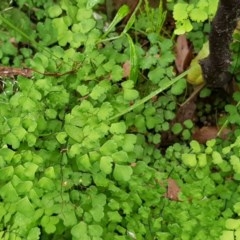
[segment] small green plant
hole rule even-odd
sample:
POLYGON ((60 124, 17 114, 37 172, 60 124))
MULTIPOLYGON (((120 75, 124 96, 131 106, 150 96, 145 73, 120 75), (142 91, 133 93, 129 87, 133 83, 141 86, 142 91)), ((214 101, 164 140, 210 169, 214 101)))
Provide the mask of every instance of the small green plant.
MULTIPOLYGON (((37 71, 32 80, 22 76, 17 78, 17 91, 11 91, 11 84, 5 87, 1 103, 1 157, 1 219, 2 223, 0 233, 2 238, 29 239, 55 239, 60 237, 64 239, 107 239, 115 236, 133 236, 138 239, 154 236, 159 224, 152 228, 155 217, 149 220, 149 212, 156 216, 157 210, 152 212, 151 208, 157 204, 157 199, 162 198, 165 190, 157 184, 156 179, 160 179, 159 173, 148 165, 153 148, 147 146, 139 124, 139 133, 131 133, 128 129, 132 125, 118 118, 124 114, 124 109, 137 111, 137 105, 145 110, 147 129, 161 128, 160 122, 154 120, 154 106, 151 111, 143 106, 148 100, 177 82, 181 76, 172 81, 167 81, 164 87, 159 88, 156 80, 152 79, 157 89, 139 103, 140 92, 136 87, 137 73, 134 69, 137 49, 126 29, 112 42, 106 39, 113 29, 108 30, 107 34, 95 25, 104 26, 93 18, 93 10, 83 2, 74 5, 61 3, 57 5, 46 6, 46 15, 44 20, 46 28, 42 27, 41 22, 37 23, 37 33, 29 38, 22 30, 15 29, 9 18, 1 17, 5 27, 13 27, 14 34, 20 34, 19 41, 25 38, 35 49, 36 53, 20 50, 25 56, 25 64, 37 71), (133 66, 129 80, 123 80, 123 64, 129 59, 133 66), (73 70, 77 66, 74 72, 58 77, 54 76, 55 72, 73 70), (150 194, 146 194, 146 185, 154 189, 150 194), (133 101, 137 102, 131 109, 128 104, 133 101), (53 76, 43 75, 47 72, 52 72, 53 76), (97 44, 102 43, 106 46, 99 48, 97 44), (141 175, 148 168, 148 174, 141 175), (63 11, 67 11, 67 15, 62 15, 63 11), (83 46, 85 51, 79 51, 83 46), (39 43, 34 39, 38 37, 39 43)), ((175 105, 168 107, 165 97, 166 115, 165 129, 169 128, 167 122, 174 117, 173 112, 175 105)), ((158 38, 154 45, 162 54, 168 50, 162 40, 158 38)), ((161 141, 161 134, 154 134, 148 137, 150 142, 157 144, 161 141)), ((161 64, 170 65, 170 61, 165 59, 161 64)), ((169 50, 173 46, 165 40, 169 50)), ((121 8, 118 16, 123 17, 121 8)), ((174 76, 171 70, 169 78, 174 76)), ((138 66, 137 72, 141 67, 141 62, 138 66)), ((172 54, 169 60, 173 61, 172 54)), ((164 78, 163 74, 158 81, 164 78)), ((156 65, 160 64, 157 60, 156 65)))
POLYGON ((167 12, 163 10, 162 2, 160 2, 158 8, 155 9, 150 7, 149 5, 149 1, 145 0, 144 1, 144 8, 139 16, 137 16, 137 20, 134 25, 135 29, 148 35, 150 33, 159 33, 162 31, 163 25, 166 19, 166 16, 167 12))
MULTIPOLYGON (((77 240, 126 239, 218 239, 222 235, 223 240, 228 236, 236 236, 239 228, 238 216, 239 204, 238 188, 239 174, 239 139, 236 130, 229 140, 210 140, 204 146, 195 141, 190 141, 193 121, 189 120, 171 125, 176 113, 179 97, 186 90, 185 72, 176 77, 173 66, 174 56, 173 52, 174 42, 165 31, 163 24, 166 14, 161 7, 152 10, 147 4, 136 17, 138 6, 122 30, 118 32, 118 25, 128 12, 129 8, 123 5, 105 30, 106 18, 103 13, 96 17, 99 1, 42 1, 18 0, 12 13, 6 9, 0 17, 1 40, 4 46, 0 53, 1 64, 8 66, 10 70, 14 67, 25 67, 32 70, 31 78, 23 75, 2 77, 2 92, 0 96, 0 200, 0 238, 8 240, 69 239, 77 240), (163 148, 164 135, 167 131, 181 137, 182 141, 163 148), (14 11, 19 16, 23 16, 21 24, 26 24, 25 28, 10 19, 14 11), (172 191, 170 182, 175 183, 175 191, 172 191), (9 42, 10 37, 14 37, 14 42, 9 42), (147 46, 141 43, 147 40, 147 46)), ((237 126, 238 104, 225 106, 230 115, 228 121, 237 126)), ((239 102, 237 93, 234 99, 239 102)), ((208 94, 203 92, 203 97, 208 94)))
POLYGON ((183 34, 187 32, 191 32, 193 29, 193 23, 196 22, 204 22, 207 20, 211 20, 215 14, 217 9, 218 1, 216 0, 212 1, 208 1, 204 0, 199 1, 191 0, 193 1, 188 1, 188 3, 185 1, 167 1, 170 2, 175 2, 173 9, 173 16, 176 22, 176 27, 174 33, 178 35, 183 34))

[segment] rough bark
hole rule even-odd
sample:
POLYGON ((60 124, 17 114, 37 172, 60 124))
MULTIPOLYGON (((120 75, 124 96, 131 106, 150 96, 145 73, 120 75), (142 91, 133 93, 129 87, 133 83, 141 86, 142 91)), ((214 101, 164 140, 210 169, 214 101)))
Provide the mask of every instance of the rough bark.
POLYGON ((232 78, 229 68, 231 61, 231 53, 229 47, 232 40, 232 36, 233 32, 236 27, 237 23, 237 19, 240 15, 240 0, 220 0, 219 3, 217 12, 213 21, 211 25, 211 29, 209 37, 209 43, 210 53, 208 57, 200 61, 200 64, 202 68, 204 78, 208 86, 214 88, 224 87, 232 78))

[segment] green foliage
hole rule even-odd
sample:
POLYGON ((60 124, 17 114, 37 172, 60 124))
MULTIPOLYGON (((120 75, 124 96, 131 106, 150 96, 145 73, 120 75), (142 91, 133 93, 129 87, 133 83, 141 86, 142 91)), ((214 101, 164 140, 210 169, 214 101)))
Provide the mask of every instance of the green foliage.
MULTIPOLYGON (((206 146, 191 140, 191 133, 194 123, 190 120, 172 125, 175 115, 178 97, 186 91, 186 72, 176 77, 172 64, 174 60, 173 48, 175 43, 166 34, 162 34, 166 14, 161 5, 156 9, 150 8, 147 1, 137 17, 135 11, 121 32, 117 31, 118 25, 128 12, 128 7, 121 7, 112 21, 105 30, 105 15, 96 16, 97 6, 101 1, 50 1, 18 0, 13 11, 3 11, 0 28, 3 33, 0 38, 3 45, 0 55, 2 65, 25 66, 37 70, 30 79, 19 75, 14 79, 3 77, 4 88, 0 96, 0 205, 0 238, 21 240, 56 239, 187 239, 222 239, 238 237, 239 227, 239 209, 238 182, 240 178, 239 146, 240 142, 236 131, 230 142, 213 140, 207 142, 206 146), (163 142, 165 132, 172 132, 183 140, 163 149, 159 148, 163 142), (177 201, 168 196, 168 179, 173 179, 179 187, 177 201), (131 70, 126 75, 124 67, 126 63, 130 63, 131 70), (143 38, 148 41, 149 47, 139 44, 143 38), (14 44, 8 41, 10 37, 14 37, 14 44)), ((230 123, 238 125, 238 105, 226 105, 230 123)), ((206 7, 202 1, 196 5, 202 9, 206 7)), ((192 13, 189 9, 187 17, 192 19, 192 13)), ((239 95, 233 97, 239 103, 239 95)), ((203 92, 202 97, 208 94, 203 92)), ((4 9, 8 6, 5 2, 4 9)))
MULTIPOLYGON (((231 71, 235 76, 238 83, 240 79, 239 68, 240 68, 239 57, 240 40, 240 33, 238 29, 233 33, 233 41, 231 45, 231 50, 233 54, 233 64, 231 66, 231 71)), ((238 99, 237 101, 239 101, 238 99)))
POLYGON ((187 32, 189 32, 193 30, 193 22, 203 22, 209 19, 212 19, 217 9, 218 1, 216 0, 211 1, 203 0, 198 1, 192 0, 187 2, 185 1, 178 1, 178 2, 174 4, 173 11, 173 16, 176 22, 176 27, 174 33, 178 35, 183 34, 187 32))
MULTIPOLYGON (((220 130, 221 133, 222 129, 230 124, 238 126, 240 124, 239 119, 239 113, 240 101, 240 97, 239 92, 237 92, 233 94, 233 97, 236 102, 236 105, 229 104, 225 105, 225 109, 228 114, 228 116, 224 123, 223 124, 222 128, 220 130)), ((235 135, 238 136, 238 131, 236 128, 235 133, 235 135)))
POLYGON ((139 15, 136 22, 135 23, 135 28, 139 31, 143 31, 146 33, 158 33, 162 31, 163 25, 166 19, 166 16, 167 12, 163 10, 162 2, 160 2, 158 7, 156 8, 151 8, 149 5, 149 1, 145 0, 144 1, 144 8, 145 9, 141 10, 141 14, 139 15))

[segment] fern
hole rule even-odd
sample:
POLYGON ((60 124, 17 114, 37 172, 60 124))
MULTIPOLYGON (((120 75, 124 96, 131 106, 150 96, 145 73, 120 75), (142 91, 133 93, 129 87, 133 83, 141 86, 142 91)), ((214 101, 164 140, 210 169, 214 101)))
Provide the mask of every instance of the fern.
POLYGON ((211 20, 215 14, 216 10, 217 10, 218 0, 214 0, 210 1, 208 0, 204 0, 196 1, 192 0, 188 3, 184 2, 180 2, 175 4, 173 10, 173 15, 174 19, 176 22, 176 27, 174 31, 175 34, 179 35, 192 31, 194 22, 204 22, 207 20, 211 20))

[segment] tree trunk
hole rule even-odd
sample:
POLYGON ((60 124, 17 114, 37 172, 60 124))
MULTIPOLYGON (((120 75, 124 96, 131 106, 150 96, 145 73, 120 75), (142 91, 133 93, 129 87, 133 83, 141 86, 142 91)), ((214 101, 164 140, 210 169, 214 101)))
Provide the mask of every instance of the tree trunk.
POLYGON ((214 88, 224 87, 232 78, 229 68, 231 61, 231 55, 230 51, 229 46, 232 40, 232 36, 233 32, 236 27, 237 23, 237 19, 240 15, 240 0, 219 0, 218 10, 212 23, 209 38, 209 43, 210 53, 208 57, 200 61, 200 64, 202 68, 204 78, 208 86, 214 88))

